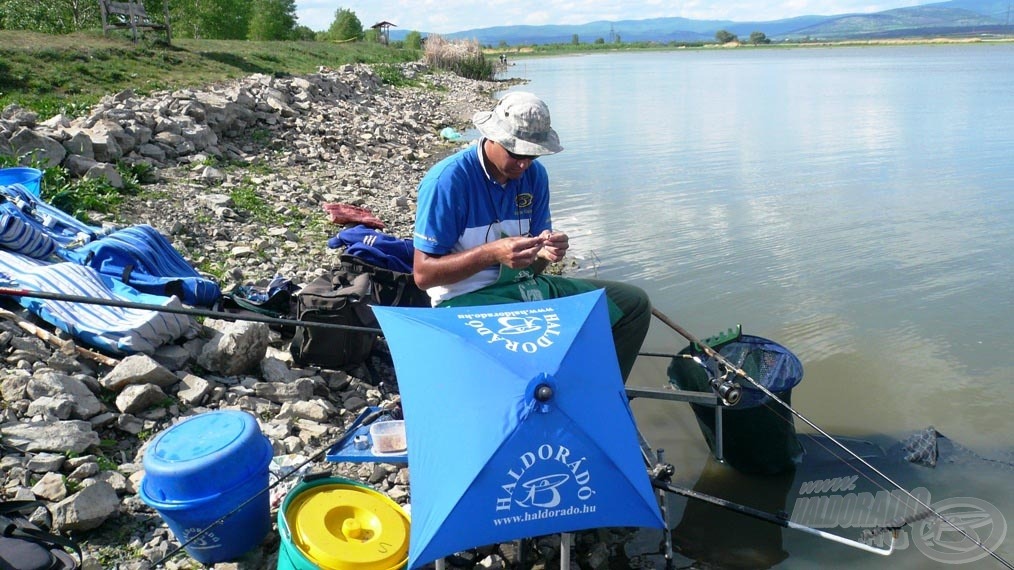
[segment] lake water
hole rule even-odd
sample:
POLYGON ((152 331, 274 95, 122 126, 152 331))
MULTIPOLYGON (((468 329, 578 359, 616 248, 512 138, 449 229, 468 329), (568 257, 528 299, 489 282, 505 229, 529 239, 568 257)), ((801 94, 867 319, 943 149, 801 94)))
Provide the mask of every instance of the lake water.
MULTIPOLYGON (((799 412, 832 434, 869 440, 885 447, 929 425, 980 455, 1011 458, 1014 447, 1014 349, 1014 44, 748 50, 691 50, 519 59, 506 76, 530 80, 516 89, 534 91, 547 101, 566 152, 542 159, 551 173, 555 225, 571 234, 571 256, 581 262, 577 274, 632 281, 648 290, 657 308, 701 339, 740 323, 746 333, 771 338, 792 350, 804 362, 805 379, 791 394, 799 412)), ((722 566, 798 568, 832 565, 891 568, 949 567, 911 546, 885 560, 789 530, 751 550, 744 565, 713 557, 729 546, 770 531, 742 529, 711 544, 712 562, 722 566)), ((638 425, 677 468, 676 482, 737 493, 736 474, 713 463, 687 404, 634 400, 638 425)), ((928 487, 934 501, 971 496, 994 505, 1014 526, 1014 470, 966 468, 959 465, 899 471, 901 483, 928 487)), ((665 381, 665 358, 641 357, 630 385, 661 388, 665 381)), ((686 346, 686 341, 656 321, 643 350, 671 354, 686 346)), ((773 495, 790 512, 798 494, 782 490, 773 495)), ((739 491, 757 497, 761 481, 747 481, 739 491)), ((1001 567, 989 557, 960 567, 1001 567)), ((1004 540, 997 551, 1012 559, 1011 540, 1004 540)), ((825 529, 856 539, 856 529, 825 529)), ((982 541, 998 529, 978 529, 982 541)))

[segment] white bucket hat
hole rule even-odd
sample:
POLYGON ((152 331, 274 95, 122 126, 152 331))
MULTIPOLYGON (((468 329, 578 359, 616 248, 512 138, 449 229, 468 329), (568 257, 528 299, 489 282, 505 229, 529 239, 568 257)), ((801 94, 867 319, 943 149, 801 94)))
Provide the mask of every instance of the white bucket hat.
POLYGON ((558 153, 563 150, 556 132, 551 127, 550 113, 547 105, 534 94, 520 91, 509 93, 499 100, 493 110, 478 112, 473 115, 473 123, 483 136, 499 144, 512 153, 519 155, 538 156, 558 153))

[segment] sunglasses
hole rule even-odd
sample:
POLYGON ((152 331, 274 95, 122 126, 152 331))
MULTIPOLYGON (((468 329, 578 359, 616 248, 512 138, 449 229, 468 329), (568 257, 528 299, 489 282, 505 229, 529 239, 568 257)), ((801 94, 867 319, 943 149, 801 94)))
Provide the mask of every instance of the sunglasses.
POLYGON ((508 156, 516 161, 534 161, 539 157, 536 155, 524 155, 516 154, 510 151, 503 147, 508 156))

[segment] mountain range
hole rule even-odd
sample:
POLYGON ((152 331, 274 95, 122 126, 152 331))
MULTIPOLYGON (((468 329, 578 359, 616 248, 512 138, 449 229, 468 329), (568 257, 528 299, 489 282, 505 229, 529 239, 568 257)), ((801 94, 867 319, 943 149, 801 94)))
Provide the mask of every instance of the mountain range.
MULTIPOLYGON (((723 30, 746 40, 753 32, 760 32, 773 41, 882 39, 924 37, 1012 35, 1012 0, 951 0, 866 14, 816 15, 761 22, 740 22, 728 20, 697 20, 675 17, 637 20, 599 21, 576 25, 502 26, 466 30, 442 35, 446 39, 475 39, 481 44, 490 46, 571 43, 576 35, 583 44, 600 40, 609 43, 616 42, 694 43, 714 41, 716 33, 723 30)), ((403 39, 410 29, 391 30, 391 39, 403 39)))

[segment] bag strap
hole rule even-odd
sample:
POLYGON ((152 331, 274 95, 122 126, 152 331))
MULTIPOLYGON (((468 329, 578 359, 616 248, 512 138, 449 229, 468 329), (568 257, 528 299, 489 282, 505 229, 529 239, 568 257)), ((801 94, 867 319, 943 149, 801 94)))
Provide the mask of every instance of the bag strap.
MULTIPOLYGON (((83 551, 76 542, 66 537, 38 529, 23 526, 12 520, 5 520, 6 524, 0 531, 1 535, 12 538, 20 538, 41 544, 48 547, 56 547, 76 553, 78 559, 78 568, 83 562, 83 551)), ((27 510, 36 508, 45 505, 39 500, 12 500, 0 502, 0 515, 21 514, 27 510)))
MULTIPOLYGON (((391 305, 395 306, 399 306, 408 286, 406 279, 397 279, 392 276, 400 274, 389 269, 372 265, 353 255, 347 254, 341 254, 339 257, 342 269, 351 274, 359 274, 366 273, 371 275, 382 274, 390 276, 384 280, 396 283, 396 292, 395 297, 391 305)), ((376 301, 380 300, 380 293, 383 286, 376 279, 372 279, 372 299, 376 301)))

